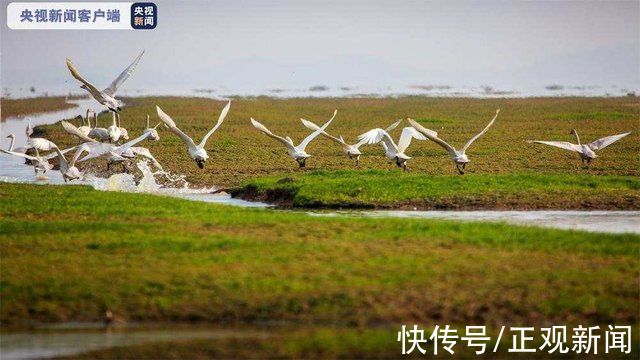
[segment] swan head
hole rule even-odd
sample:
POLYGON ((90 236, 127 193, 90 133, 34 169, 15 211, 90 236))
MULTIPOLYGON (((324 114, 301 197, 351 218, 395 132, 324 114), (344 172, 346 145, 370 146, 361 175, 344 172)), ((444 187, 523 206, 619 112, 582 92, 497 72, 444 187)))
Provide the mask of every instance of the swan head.
POLYGON ((206 162, 209 157, 205 150, 201 148, 202 149, 197 149, 193 154, 193 158, 197 165, 200 169, 203 169, 206 162))
POLYGON ((295 159, 298 163, 300 168, 304 168, 306 165, 306 160, 312 155, 310 155, 303 151, 303 152, 297 154, 295 158, 295 159))
POLYGON ((15 135, 13 134, 9 134, 11 135, 6 136, 6 138, 15 139, 15 135))
POLYGON ((400 154, 396 154, 395 158, 396 164, 398 167, 402 167, 405 162, 410 159, 412 158, 402 153, 398 153, 400 154))

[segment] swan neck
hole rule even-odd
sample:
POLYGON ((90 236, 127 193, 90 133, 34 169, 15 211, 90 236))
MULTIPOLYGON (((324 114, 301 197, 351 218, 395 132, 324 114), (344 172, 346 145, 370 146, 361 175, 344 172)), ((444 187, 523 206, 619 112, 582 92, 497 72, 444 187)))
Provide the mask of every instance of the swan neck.
POLYGON ((577 132, 578 131, 573 130, 572 132, 577 142, 577 145, 581 145, 579 136, 577 132))

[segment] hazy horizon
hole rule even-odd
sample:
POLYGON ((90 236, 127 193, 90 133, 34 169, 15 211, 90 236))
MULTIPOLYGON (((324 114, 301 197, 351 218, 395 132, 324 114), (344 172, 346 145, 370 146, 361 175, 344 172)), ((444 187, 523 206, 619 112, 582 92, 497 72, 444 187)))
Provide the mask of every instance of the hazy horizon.
POLYGON ((43 31, 9 30, 4 12, 1 36, 1 87, 9 90, 34 86, 39 91, 79 92, 78 85, 65 67, 64 58, 71 57, 83 75, 100 87, 104 87, 144 48, 146 53, 137 70, 122 88, 125 93, 140 91, 170 93, 183 89, 213 89, 219 92, 276 94, 280 91, 307 90, 314 86, 325 86, 331 89, 346 87, 353 92, 400 89, 425 90, 414 86, 449 86, 453 89, 476 88, 486 85, 505 92, 544 88, 553 85, 590 89, 619 90, 617 95, 640 89, 640 3, 636 1, 584 2, 455 1, 451 2, 311 1, 171 2, 158 1, 158 27, 151 31, 43 31))

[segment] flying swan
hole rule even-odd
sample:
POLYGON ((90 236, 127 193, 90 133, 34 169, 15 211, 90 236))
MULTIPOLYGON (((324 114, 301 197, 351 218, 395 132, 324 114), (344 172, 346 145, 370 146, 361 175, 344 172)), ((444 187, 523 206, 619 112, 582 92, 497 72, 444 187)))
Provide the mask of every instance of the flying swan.
POLYGON ((135 69, 139 62, 145 51, 143 50, 137 58, 105 89, 101 91, 88 81, 83 78, 78 71, 70 58, 65 59, 67 66, 71 73, 71 75, 83 84, 81 88, 89 92, 94 99, 114 112, 120 111, 124 103, 114 98, 118 89, 129 77, 135 69))
POLYGON ((204 147, 209 138, 219 127, 221 125, 230 109, 231 102, 230 100, 223 109, 216 124, 204 137, 200 143, 196 145, 194 141, 177 127, 174 121, 165 113, 162 110, 159 106, 156 106, 158 116, 163 123, 188 146, 188 151, 189 155, 196 163, 199 168, 203 169, 205 163, 209 157, 204 147))
POLYGON ((412 119, 407 119, 413 127, 428 138, 442 147, 447 151, 448 151, 454 163, 459 174, 463 176, 466 164, 470 162, 466 154, 466 152, 471 145, 473 143, 479 138, 485 134, 493 124, 497 118, 501 109, 497 109, 494 117, 482 131, 473 137, 465 144, 461 150, 458 150, 440 138, 431 130, 425 128, 414 120, 412 119))
MULTIPOLYGON (((358 140, 367 144, 375 144, 380 143, 385 151, 385 154, 388 160, 393 161, 406 172, 408 171, 406 163, 411 157, 407 156, 405 152, 410 144, 412 139, 423 140, 427 139, 425 136, 411 127, 404 127, 397 145, 393 140, 386 130, 380 128, 376 128, 358 136, 358 140)), ((434 133, 437 137, 437 133, 432 131, 433 135, 434 133)))
MULTIPOLYGON (((361 153, 359 149, 362 145, 366 143, 364 139, 355 144, 347 144, 342 136, 336 137, 327 133, 323 131, 321 135, 326 137, 331 140, 339 144, 344 152, 345 152, 350 159, 355 160, 355 165, 358 166, 361 153)), ((312 122, 301 118, 303 125, 310 130, 314 131, 321 128, 312 122)), ((402 120, 398 120, 398 121, 391 125, 385 129, 386 132, 390 132, 398 126, 402 120)), ((333 115, 332 119, 337 115, 337 109, 333 115)))
POLYGON ((282 137, 274 134, 263 125, 251 117, 251 124, 266 135, 275 139, 283 143, 287 148, 287 152, 289 156, 298 162, 299 168, 304 168, 306 165, 306 159, 311 156, 305 150, 308 144, 328 127, 331 122, 334 119, 332 118, 322 126, 309 135, 296 147, 290 137, 282 137))
POLYGON ((594 141, 588 144, 581 144, 577 131, 575 129, 571 129, 570 134, 575 136, 577 144, 569 143, 571 142, 553 141, 527 141, 530 143, 537 143, 552 146, 579 153, 582 163, 590 164, 590 162, 598 156, 595 152, 601 150, 630 134, 632 132, 623 133, 602 138, 594 141))

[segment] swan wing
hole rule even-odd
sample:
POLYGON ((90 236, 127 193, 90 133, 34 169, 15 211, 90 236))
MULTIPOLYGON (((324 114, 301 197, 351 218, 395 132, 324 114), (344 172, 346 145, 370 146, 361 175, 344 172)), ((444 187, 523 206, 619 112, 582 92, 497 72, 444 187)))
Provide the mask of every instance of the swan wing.
POLYGON ((316 130, 305 138, 296 148, 297 149, 301 151, 304 151, 309 143, 315 138, 323 132, 330 124, 333 120, 337 112, 337 109, 333 117, 323 125, 323 126, 316 130))
POLYGON ((113 81, 107 88, 102 91, 111 96, 115 95, 119 87, 128 79, 135 69, 145 52, 144 49, 133 62, 113 81))
POLYGON ((473 137, 466 143, 462 149, 463 154, 469 148, 471 144, 486 133, 493 124, 497 118, 500 111, 500 109, 497 109, 494 117, 481 132, 477 134, 473 137))
POLYGON ((61 173, 65 174, 64 173, 69 169, 69 164, 66 159, 63 153, 56 147, 54 150, 55 150, 55 156, 57 156, 59 160, 59 165, 61 173))
POLYGON ((403 153, 407 149, 411 142, 413 138, 420 140, 427 140, 427 137, 412 127, 405 127, 402 131, 400 138, 398 142, 398 152, 403 153))
POLYGON ((72 62, 71 59, 67 58, 66 61, 67 66, 71 73, 74 78, 83 83, 85 89, 89 91, 95 97, 102 99, 102 96, 100 91, 92 84, 83 78, 80 74, 75 66, 72 62))
POLYGON ((365 144, 376 144, 382 141, 387 148, 389 147, 393 148, 397 150, 397 147, 395 143, 388 133, 384 129, 376 128, 358 136, 359 143, 360 145, 365 144))
POLYGON ((395 129, 402 121, 402 119, 398 120, 394 123, 389 126, 384 130, 387 132, 389 132, 395 129))
POLYGON ((163 111, 160 107, 156 105, 156 108, 158 116, 163 123, 176 135, 190 148, 196 148, 196 145, 193 140, 178 128, 173 120, 165 113, 163 111))
MULTIPOLYGON (((304 126, 310 130, 315 131, 321 128, 314 123, 308 120, 302 118, 300 119, 304 126)), ((323 131, 321 135, 326 137, 342 145, 347 145, 342 137, 338 138, 327 133, 323 131)), ((337 112, 337 110, 336 110, 333 115, 332 119, 336 116, 337 112)))
POLYGON ((280 136, 274 134, 264 126, 264 125, 257 121, 252 118, 251 117, 251 122, 254 127, 262 132, 268 136, 273 138, 281 142, 290 149, 294 151, 295 147, 290 139, 286 139, 280 136))
POLYGON ((93 143, 86 143, 79 145, 76 149, 76 151, 70 163, 70 166, 75 166, 75 164, 84 151, 89 152, 90 148, 90 144, 95 144, 93 143))
POLYGON ((140 142, 146 139, 150 134, 149 132, 144 132, 143 134, 138 137, 123 144, 115 148, 114 150, 117 154, 121 154, 125 152, 130 148, 134 146, 140 142))
MULTIPOLYGON (((86 156, 76 162, 83 162, 92 159, 100 157, 106 154, 112 152, 116 148, 114 145, 106 143, 86 143, 81 146, 81 148, 88 153, 86 156)), ((79 153, 83 152, 79 149, 76 154, 79 158, 79 153)))
MULTIPOLYGON (((65 131, 66 131, 70 134, 74 135, 78 137, 82 140, 86 142, 98 142, 86 135, 82 132, 76 127, 72 124, 66 121, 62 121, 61 123, 65 131)), ((95 127, 94 129, 91 130, 95 130, 95 127)))
POLYGON ((204 137, 198 146, 202 149, 204 147, 209 137, 215 132, 225 119, 230 109, 231 103, 231 99, 223 109, 216 124, 204 137))
POLYGON ((586 145, 590 148, 595 151, 600 150, 610 145, 624 137, 630 134, 632 132, 626 132, 628 133, 623 133, 615 135, 602 138, 594 141, 586 145))
POLYGON ((36 149, 40 151, 48 151, 52 150, 57 147, 54 143, 46 139, 42 138, 30 138, 27 140, 26 147, 28 148, 32 148, 36 149))
MULTIPOLYGON (((312 122, 301 118, 300 120, 307 129, 314 131, 320 128, 319 126, 312 122)), ((337 138, 325 132, 322 132, 321 135, 325 137, 342 145, 346 144, 343 139, 337 138)))
POLYGON ((56 152, 48 154, 45 156, 43 156, 43 159, 46 160, 50 160, 54 158, 59 155, 56 153, 60 153, 64 155, 69 152, 74 150, 79 146, 76 146, 62 150, 59 150, 56 146, 53 150, 56 152))
POLYGON ((27 154, 13 151, 3 150, 5 149, 0 149, 0 152, 7 154, 16 156, 21 157, 27 159, 31 161, 37 161, 38 159, 36 157, 28 155, 27 154))
POLYGON ((436 132, 432 130, 426 128, 421 125, 413 119, 408 119, 409 123, 418 131, 430 140, 441 146, 443 148, 450 154, 453 156, 457 155, 456 149, 443 140, 438 137, 436 132))
POLYGON ((571 151, 580 152, 581 152, 581 146, 573 144, 568 142, 558 141, 526 141, 529 143, 535 143, 542 144, 559 148, 571 151))

